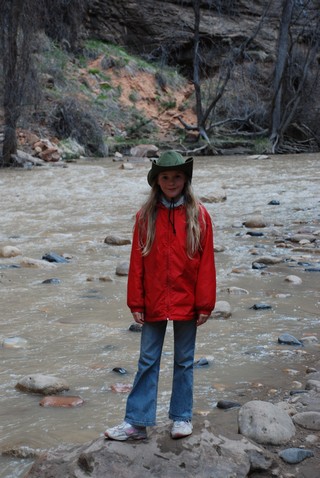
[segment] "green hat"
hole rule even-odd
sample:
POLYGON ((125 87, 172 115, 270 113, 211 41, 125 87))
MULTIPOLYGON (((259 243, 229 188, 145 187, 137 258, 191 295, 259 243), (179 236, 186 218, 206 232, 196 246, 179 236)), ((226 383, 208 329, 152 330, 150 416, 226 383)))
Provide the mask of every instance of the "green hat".
POLYGON ((181 154, 175 151, 168 151, 160 155, 158 160, 152 160, 152 166, 148 174, 147 179, 150 186, 152 186, 155 180, 159 173, 168 170, 176 170, 183 171, 187 176, 191 183, 193 168, 193 159, 192 157, 184 159, 181 154))

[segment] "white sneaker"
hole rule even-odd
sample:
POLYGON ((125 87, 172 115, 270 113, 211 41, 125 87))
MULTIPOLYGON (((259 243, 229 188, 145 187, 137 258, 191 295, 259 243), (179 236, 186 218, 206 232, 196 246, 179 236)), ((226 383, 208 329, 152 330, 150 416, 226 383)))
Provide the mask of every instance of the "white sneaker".
POLYGON ((188 436, 192 434, 193 428, 191 421, 174 421, 173 424, 171 432, 171 436, 173 439, 182 438, 188 436))
POLYGON ((142 440, 147 438, 146 427, 136 427, 125 421, 119 425, 112 428, 107 429, 104 434, 106 438, 110 438, 111 439, 120 441, 133 440, 142 440))

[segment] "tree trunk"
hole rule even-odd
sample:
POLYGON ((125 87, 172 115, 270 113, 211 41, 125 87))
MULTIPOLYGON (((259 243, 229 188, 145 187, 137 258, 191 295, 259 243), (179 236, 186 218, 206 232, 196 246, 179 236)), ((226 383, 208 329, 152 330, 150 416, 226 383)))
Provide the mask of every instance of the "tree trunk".
POLYGON ((23 6, 23 0, 3 0, 1 3, 1 22, 2 26, 1 31, 2 55, 4 82, 3 102, 5 126, 4 131, 4 138, 1 163, 0 166, 5 167, 11 166, 13 162, 11 156, 17 151, 16 128, 17 122, 20 115, 19 74, 17 66, 18 58, 18 32, 20 16, 23 6))
POLYGON ((283 82, 287 64, 289 45, 289 33, 292 16, 294 5, 294 0, 284 0, 280 24, 277 54, 277 58, 275 70, 274 85, 274 95, 272 104, 271 125, 271 132, 270 139, 273 144, 273 149, 274 151, 281 137, 282 133, 280 128, 282 117, 283 82))

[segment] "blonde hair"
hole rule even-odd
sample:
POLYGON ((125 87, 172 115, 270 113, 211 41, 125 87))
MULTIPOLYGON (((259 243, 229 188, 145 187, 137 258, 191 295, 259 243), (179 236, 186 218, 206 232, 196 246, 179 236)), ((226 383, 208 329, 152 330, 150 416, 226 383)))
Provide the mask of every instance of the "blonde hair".
MULTIPOLYGON (((183 193, 185 198, 186 218, 187 239, 186 244, 187 254, 191 259, 197 251, 201 250, 201 231, 200 220, 203 226, 205 226, 205 221, 203 217, 199 202, 194 193, 191 185, 188 180, 185 185, 183 193)), ((138 216, 139 239, 140 246, 142 250, 142 255, 146 256, 149 254, 155 237, 155 227, 157 211, 157 203, 159 202, 161 195, 161 189, 155 180, 148 199, 142 206, 138 216)))

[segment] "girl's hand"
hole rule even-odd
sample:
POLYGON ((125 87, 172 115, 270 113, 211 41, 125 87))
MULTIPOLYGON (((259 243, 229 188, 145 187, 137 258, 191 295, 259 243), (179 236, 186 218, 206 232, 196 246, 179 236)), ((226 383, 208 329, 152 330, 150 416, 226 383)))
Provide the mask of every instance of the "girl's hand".
POLYGON ((133 312, 132 314, 134 319, 136 323, 143 325, 144 323, 144 313, 138 312, 133 312))
POLYGON ((209 317, 209 315, 199 314, 199 316, 196 323, 197 326, 203 325, 207 320, 209 317))

